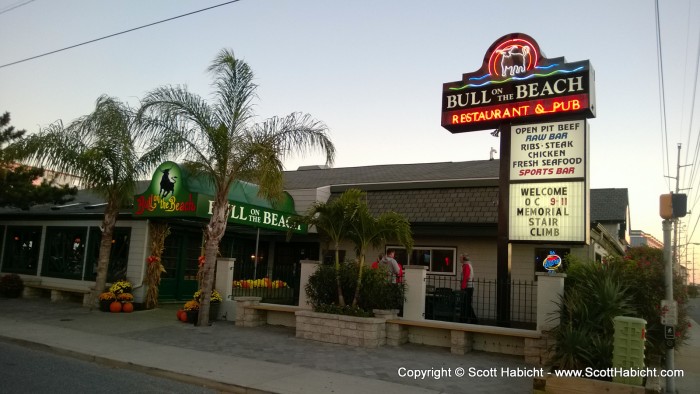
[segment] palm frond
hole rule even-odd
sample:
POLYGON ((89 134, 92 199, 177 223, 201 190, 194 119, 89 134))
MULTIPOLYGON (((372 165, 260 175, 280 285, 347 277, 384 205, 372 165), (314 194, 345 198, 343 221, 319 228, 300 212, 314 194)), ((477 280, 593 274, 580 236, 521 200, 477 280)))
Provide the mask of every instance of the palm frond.
POLYGON ((253 134, 257 140, 273 145, 283 158, 296 154, 303 156, 316 151, 326 152, 326 164, 333 165, 335 154, 335 149, 328 135, 328 128, 324 123, 314 119, 308 114, 296 112, 284 117, 273 117, 258 125, 253 129, 253 134))
POLYGON ((216 115, 220 124, 224 125, 232 139, 246 128, 246 125, 254 115, 252 101, 256 96, 257 85, 253 83, 254 73, 246 62, 236 58, 232 50, 224 48, 215 58, 207 70, 214 75, 213 85, 215 89, 214 96, 216 102, 214 106, 216 115))

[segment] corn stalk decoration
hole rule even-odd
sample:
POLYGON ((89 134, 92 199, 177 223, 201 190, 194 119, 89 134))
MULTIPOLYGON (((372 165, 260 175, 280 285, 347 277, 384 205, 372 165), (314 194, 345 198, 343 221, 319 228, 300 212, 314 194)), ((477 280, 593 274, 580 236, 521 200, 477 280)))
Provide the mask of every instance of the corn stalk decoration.
POLYGON ((167 224, 159 223, 149 223, 149 231, 151 238, 151 253, 147 260, 147 270, 146 281, 148 286, 146 294, 145 305, 147 309, 152 309, 158 306, 159 287, 162 273, 166 272, 161 260, 162 253, 163 253, 165 240, 170 233, 170 229, 167 224))

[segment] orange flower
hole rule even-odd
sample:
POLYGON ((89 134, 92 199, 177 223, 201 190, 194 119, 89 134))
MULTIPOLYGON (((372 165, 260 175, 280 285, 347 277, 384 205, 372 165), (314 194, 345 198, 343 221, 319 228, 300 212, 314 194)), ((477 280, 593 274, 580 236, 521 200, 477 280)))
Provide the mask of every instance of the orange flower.
POLYGON ((198 260, 199 264, 200 269, 205 263, 205 256, 199 256, 198 260))

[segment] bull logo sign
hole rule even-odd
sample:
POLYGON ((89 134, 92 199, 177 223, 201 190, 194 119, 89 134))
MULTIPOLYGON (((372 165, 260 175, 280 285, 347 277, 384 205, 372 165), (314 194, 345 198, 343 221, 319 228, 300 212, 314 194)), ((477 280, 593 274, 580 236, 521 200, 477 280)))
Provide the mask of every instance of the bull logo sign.
POLYGON ((134 203, 134 212, 136 216, 147 215, 169 214, 173 213, 194 215, 196 211, 196 195, 193 195, 188 189, 180 167, 176 163, 167 161, 161 164, 154 172, 149 186, 143 194, 135 196, 134 203))
POLYGON ((595 118, 594 71, 587 60, 569 63, 562 57, 556 58, 547 58, 543 56, 536 41, 523 33, 513 33, 500 38, 486 51, 481 68, 474 72, 463 74, 461 80, 443 84, 441 125, 452 133, 482 130, 492 130, 504 124, 535 122, 544 119, 550 121, 577 116, 583 118, 595 118))
POLYGON ((160 189, 159 194, 160 198, 164 199, 168 197, 168 195, 173 195, 176 181, 178 177, 170 175, 171 168, 167 168, 159 170, 163 174, 160 181, 160 189))
POLYGON ((503 78, 514 77, 524 74, 528 71, 533 69, 537 63, 539 55, 538 50, 534 44, 523 38, 516 38, 503 41, 495 48, 491 52, 489 60, 489 74, 494 78, 503 78))

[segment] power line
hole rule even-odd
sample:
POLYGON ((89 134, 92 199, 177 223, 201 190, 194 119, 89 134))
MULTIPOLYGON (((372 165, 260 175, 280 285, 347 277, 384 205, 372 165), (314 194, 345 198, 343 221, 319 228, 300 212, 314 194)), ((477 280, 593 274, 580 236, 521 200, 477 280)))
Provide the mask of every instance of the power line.
POLYGON ((4 10, 0 10, 0 14, 3 14, 20 7, 28 4, 34 1, 35 0, 29 0, 22 3, 20 4, 10 5, 6 8, 4 10))
POLYGON ((216 5, 173 17, 162 20, 112 34, 66 47, 56 50, 6 64, 0 66, 2 68, 10 66, 28 61, 60 52, 106 39, 145 28, 191 15, 240 1, 241 0, 233 0, 216 5))
MULTIPOLYGON (((657 56, 658 62, 657 62, 659 78, 660 108, 662 135, 662 153, 666 166, 664 172, 669 173, 670 167, 667 151, 668 147, 668 137, 666 115, 665 94, 663 64, 662 58, 661 39, 659 5, 658 0, 656 0, 655 3, 656 30, 657 48, 657 56)), ((669 183, 669 190, 670 188, 670 181, 669 183)))

